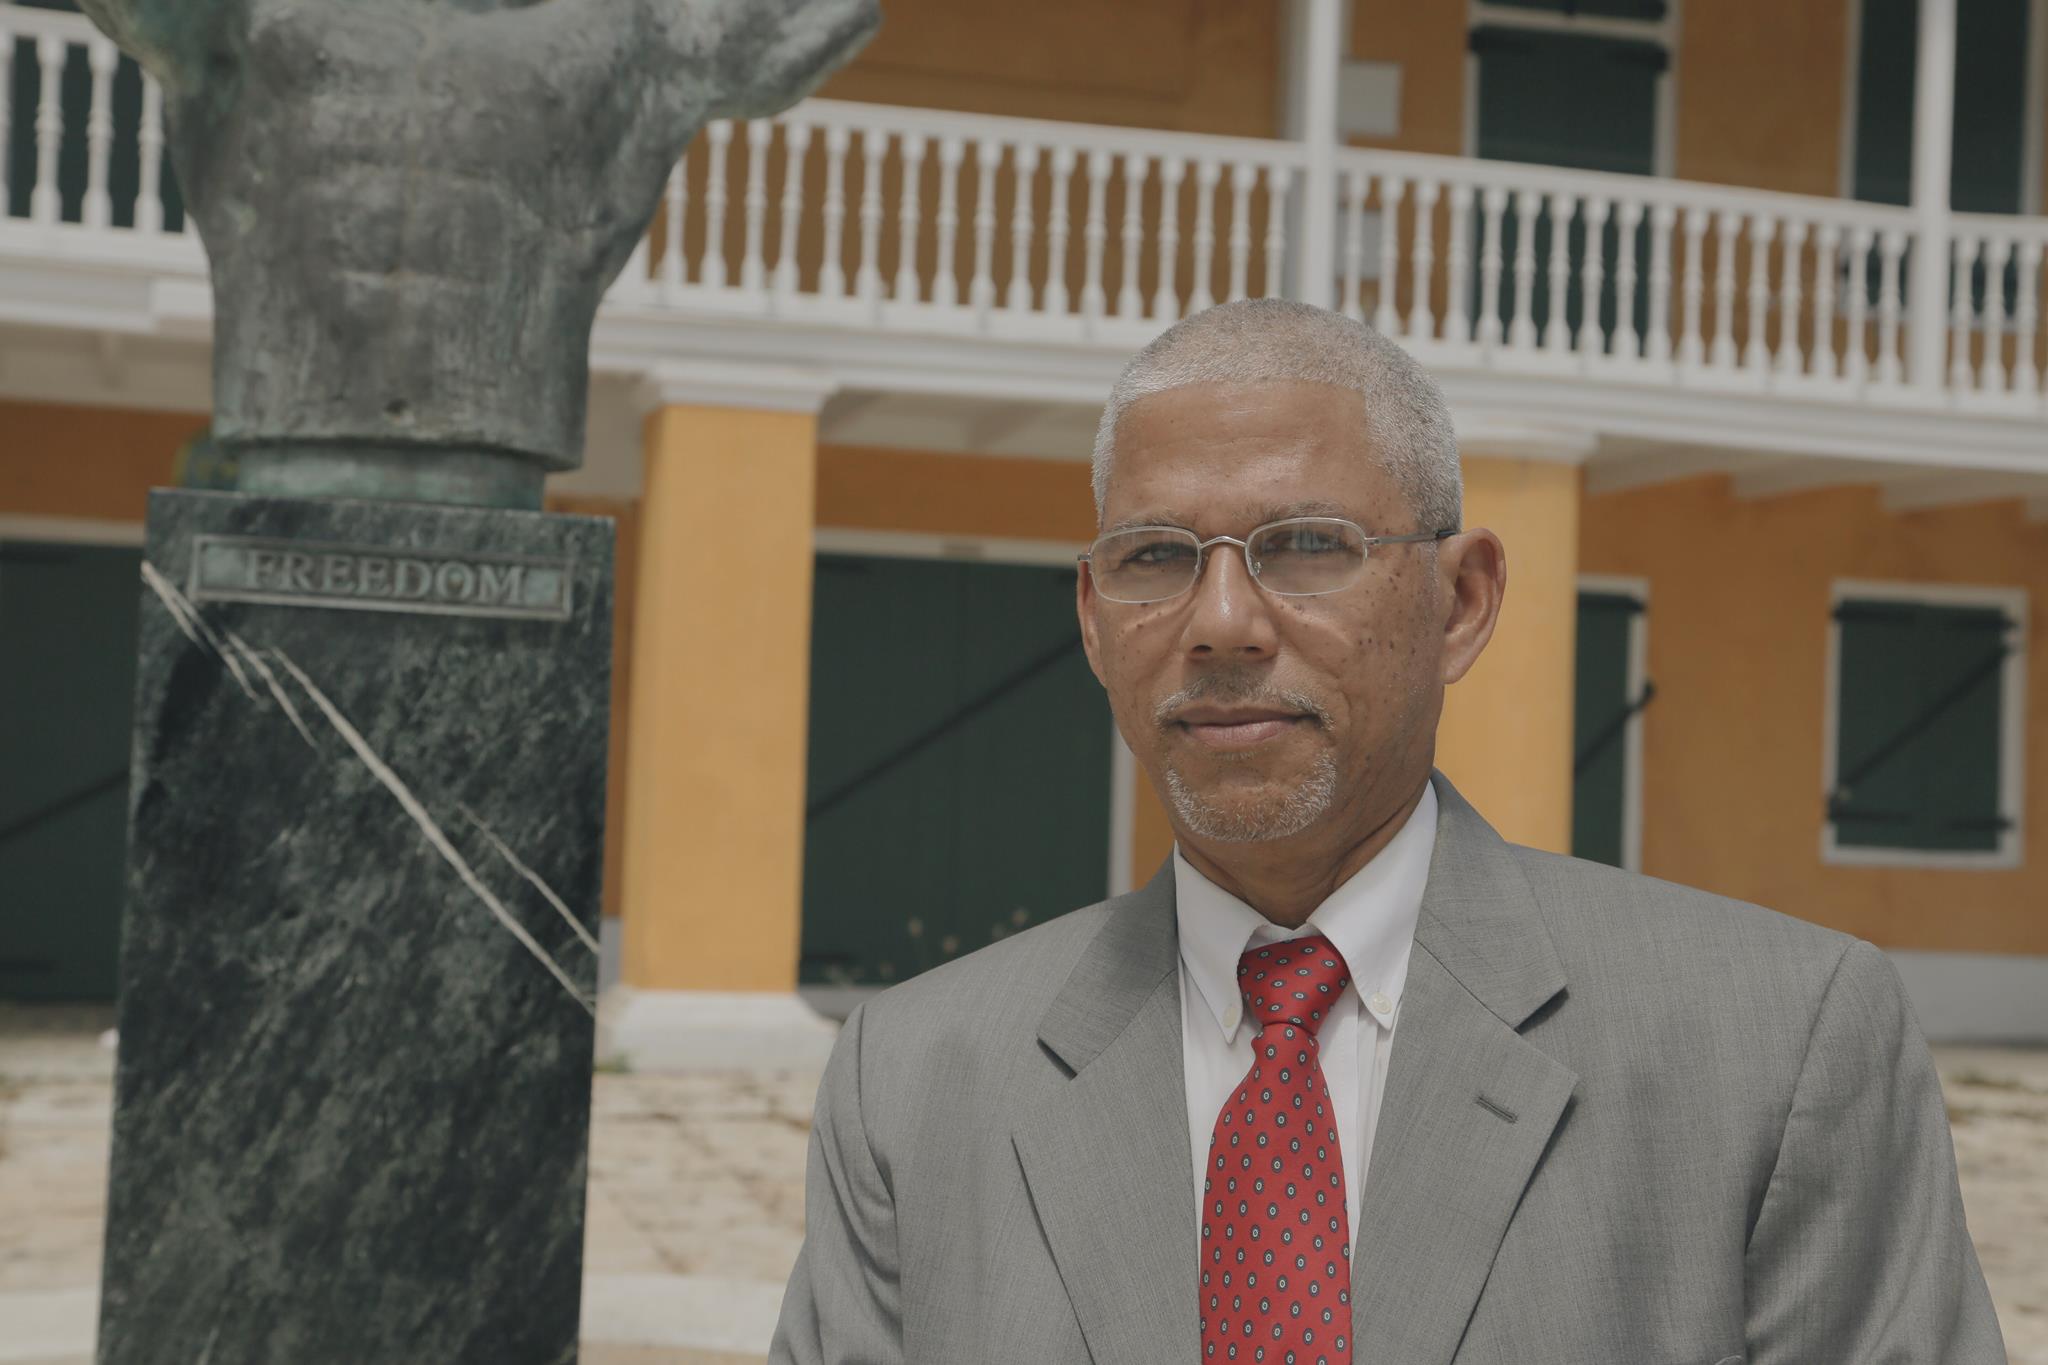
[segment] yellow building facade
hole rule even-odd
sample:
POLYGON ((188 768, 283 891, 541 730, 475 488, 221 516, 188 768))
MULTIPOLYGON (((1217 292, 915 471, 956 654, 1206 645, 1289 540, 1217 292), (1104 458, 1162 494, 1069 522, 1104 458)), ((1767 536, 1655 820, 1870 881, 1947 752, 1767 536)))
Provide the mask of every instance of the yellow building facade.
MULTIPOLYGON (((816 1053, 826 1035, 798 988, 868 989, 976 944, 972 934, 913 931, 894 951, 820 947, 818 803, 847 785, 823 774, 815 687, 861 674, 841 635, 863 564, 928 564, 930 602, 1030 601, 1095 533, 1086 462, 1094 415, 1120 360, 1177 312, 1240 293, 1302 293, 1327 270, 1331 301, 1392 332, 1444 377, 1465 447, 1466 524, 1493 527, 1509 547, 1509 602, 1487 656, 1448 697, 1438 763, 1509 839, 1571 852, 1591 809, 1611 823, 1614 861, 1852 932, 1896 953, 1931 1034, 1990 1037, 2048 1031, 2048 686, 2033 615, 2048 586, 2048 341, 2041 338, 2044 34, 2022 22, 2015 153, 1971 160, 1982 131, 1957 121, 1950 139, 1979 180, 2014 166, 2009 228, 1939 205, 1856 199, 1883 180, 1897 20, 1880 0, 1631 7, 1177 1, 1006 7, 890 0, 882 35, 789 121, 707 132, 692 149, 597 332, 587 468, 551 488, 550 507, 616 516, 620 531, 605 911, 614 957, 609 1042, 644 1065, 816 1053), (1842 778, 1887 745, 1909 756, 1934 737, 1989 775, 1950 794, 1994 793, 1996 810, 1855 811, 1842 778), (2005 653, 1946 711, 1859 688, 1904 668, 1894 635, 1974 623, 2002 611, 2005 653), (1625 69, 1539 172, 1496 155, 1560 69, 1625 69), (1915 307, 1908 245, 1938 227, 1961 264, 1933 328, 1915 307), (1609 607, 1626 615, 1595 661, 1582 628, 1609 607), (1614 784, 1587 805, 1592 763, 1614 784), (1587 690, 1596 663, 1617 708, 1587 690)), ((173 253, 133 335, 0 316, 0 541, 138 543, 145 496, 204 422, 203 325, 190 262, 173 253)), ((1084 882, 1112 892, 1149 877, 1172 846, 1161 806, 1105 732, 1074 773, 1101 825, 1084 882)), ((953 741, 911 728, 841 760, 878 791, 953 741)), ((931 717, 980 727, 1002 684, 966 669, 931 717)), ((67 225, 62 205, 36 240, 0 221, 0 259, 25 272, 67 225)), ((1961 87, 1987 43, 1971 29, 1957 41, 1961 87)))

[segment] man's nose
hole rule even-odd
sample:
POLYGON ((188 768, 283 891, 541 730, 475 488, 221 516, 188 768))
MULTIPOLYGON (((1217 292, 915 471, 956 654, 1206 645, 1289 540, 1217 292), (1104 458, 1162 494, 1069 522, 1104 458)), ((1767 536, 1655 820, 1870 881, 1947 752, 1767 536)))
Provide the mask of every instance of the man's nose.
POLYGON ((1194 596, 1184 632, 1185 649, 1191 655, 1222 655, 1228 657, 1258 657, 1272 653, 1276 640, 1270 599, 1248 572, 1243 546, 1221 541, 1204 550, 1200 576, 1188 591, 1194 596))

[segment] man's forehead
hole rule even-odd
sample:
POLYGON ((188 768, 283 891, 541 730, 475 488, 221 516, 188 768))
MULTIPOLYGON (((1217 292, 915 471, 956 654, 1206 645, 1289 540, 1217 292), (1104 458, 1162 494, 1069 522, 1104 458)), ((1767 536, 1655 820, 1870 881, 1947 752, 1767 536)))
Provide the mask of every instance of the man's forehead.
POLYGON ((1201 529, 1214 522, 1242 523, 1244 528, 1294 517, 1321 516, 1354 518, 1364 511, 1327 498, 1309 498, 1283 501, 1245 502, 1236 499, 1219 497, 1214 499, 1179 499, 1172 503, 1121 510, 1102 529, 1106 533, 1142 526, 1170 526, 1192 530, 1201 529))

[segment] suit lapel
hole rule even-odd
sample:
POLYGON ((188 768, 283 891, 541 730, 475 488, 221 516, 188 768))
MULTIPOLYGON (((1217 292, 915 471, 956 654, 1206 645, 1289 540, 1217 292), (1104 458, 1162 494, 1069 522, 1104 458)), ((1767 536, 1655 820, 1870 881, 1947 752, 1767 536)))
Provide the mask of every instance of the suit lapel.
POLYGON ((1113 902, 1104 925, 1041 1023, 1040 1041, 1075 1074, 1053 1101, 1014 1132, 1013 1140, 1033 1204, 1096 1365, 1179 1365, 1199 1358, 1196 1225, 1186 1110, 1171 861, 1144 888, 1113 902))
POLYGON ((1563 972, 1537 912, 1534 895, 1505 844, 1438 773, 1438 834, 1399 1014, 1352 1259, 1354 1321, 1359 1361, 1441 1365, 1452 1359, 1512 1214, 1567 1106, 1578 1076, 1519 1035, 1518 1026, 1565 987, 1563 972))

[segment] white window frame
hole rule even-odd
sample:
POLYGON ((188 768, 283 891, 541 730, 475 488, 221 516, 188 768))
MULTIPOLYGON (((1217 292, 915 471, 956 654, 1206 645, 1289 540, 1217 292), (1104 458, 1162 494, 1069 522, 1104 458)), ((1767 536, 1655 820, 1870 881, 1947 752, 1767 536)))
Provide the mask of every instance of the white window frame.
POLYGON ((2029 625, 2027 590, 2007 587, 1840 579, 1831 583, 1824 687, 1821 858, 1825 865, 1903 867, 1951 870, 2010 870, 2024 866, 2024 802, 2026 671, 2029 625), (1988 851, 1953 851, 1873 848, 1838 844, 1834 821, 1826 816, 1825 802, 1837 785, 1841 627, 1833 612, 1845 601, 1870 599, 1955 607, 1996 608, 2014 622, 2001 681, 1999 813, 2010 822, 2000 834, 1999 847, 1988 851))
MULTIPOLYGON (((1665 50, 1668 67, 1660 73, 1654 107, 1652 175, 1666 180, 1674 176, 1677 146, 1677 95, 1680 72, 1681 0, 1667 0, 1664 18, 1653 21, 1560 13, 1468 0, 1467 35, 1482 26, 1592 35, 1655 43, 1665 50)), ((1467 48, 1463 97, 1463 155, 1476 159, 1480 74, 1479 57, 1467 48)))
MULTIPOLYGON (((1577 576, 1577 591, 1630 597, 1638 602, 1642 609, 1631 614, 1624 695, 1632 701, 1641 696, 1648 678, 1647 659, 1647 633, 1650 585, 1646 577, 1591 574, 1577 576)), ((1643 781, 1642 732, 1644 713, 1638 709, 1626 722, 1623 734, 1622 867, 1629 872, 1642 872, 1643 781)))

